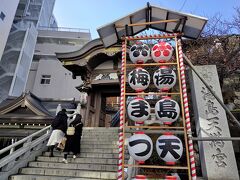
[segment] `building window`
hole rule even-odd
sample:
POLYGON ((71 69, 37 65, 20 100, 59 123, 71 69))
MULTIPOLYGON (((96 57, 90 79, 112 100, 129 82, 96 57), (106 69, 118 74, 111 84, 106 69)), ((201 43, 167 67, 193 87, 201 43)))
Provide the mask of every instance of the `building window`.
POLYGON ((40 84, 50 84, 51 76, 52 75, 42 75, 41 81, 40 84))
POLYGON ((0 18, 3 22, 6 16, 1 10, 0 17, 0 18))

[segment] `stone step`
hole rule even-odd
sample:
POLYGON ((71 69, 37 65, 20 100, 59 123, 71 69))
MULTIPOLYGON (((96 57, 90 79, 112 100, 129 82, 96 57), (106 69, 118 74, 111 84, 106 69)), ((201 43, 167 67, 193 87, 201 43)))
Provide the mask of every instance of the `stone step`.
POLYGON ((98 136, 100 137, 88 136, 87 137, 83 136, 82 139, 82 140, 86 141, 90 140, 88 141, 118 141, 118 137, 110 136, 112 137, 102 137, 98 136))
POLYGON ((100 136, 88 135, 90 136, 86 135, 84 135, 83 134, 82 139, 104 139, 108 140, 106 139, 114 140, 118 140, 118 136, 113 135, 111 136, 100 136))
POLYGON ((106 140, 108 139, 103 140, 89 139, 82 139, 81 142, 81 144, 95 144, 95 142, 98 144, 118 144, 118 140, 106 140))
POLYGON ((21 168, 19 172, 20 172, 20 174, 42 175, 55 176, 61 176, 72 177, 89 178, 106 179, 110 180, 111 179, 116 179, 117 177, 117 173, 115 172, 109 172, 91 171, 80 170, 62 169, 43 168, 21 168))
POLYGON ((112 131, 106 131, 108 130, 104 131, 96 131, 92 130, 94 131, 88 131, 90 130, 87 131, 85 130, 81 131, 85 134, 112 134, 110 133, 115 134, 119 134, 118 130, 112 131))
MULTIPOLYGON (((29 162, 28 167, 22 168, 20 169, 18 174, 10 177, 9 180, 100 180, 98 179, 106 180, 117 179, 118 161, 119 156, 118 143, 118 128, 90 127, 83 127, 83 135, 81 141, 81 152, 79 156, 75 159, 72 158, 72 155, 68 155, 68 164, 64 164, 62 161, 64 153, 59 151, 54 151, 54 157, 48 157, 50 153, 45 151, 42 156, 38 156, 35 161, 29 162)), ((128 160, 129 158, 129 154, 125 152, 125 159, 128 160)))
POLYGON ((118 131, 82 131, 84 135, 85 134, 114 134, 118 135, 119 134, 118 131))
MULTIPOLYGON (((82 134, 85 135, 85 134, 90 135, 88 134, 93 135, 111 135, 111 134, 115 136, 119 136, 119 132, 117 130, 116 132, 110 131, 91 131, 93 132, 89 131, 83 131, 82 134)), ((132 133, 125 133, 125 135, 129 135, 132 133)))
POLYGON ((98 144, 117 144, 118 143, 118 139, 111 139, 113 140, 109 139, 101 139, 91 138, 93 139, 87 138, 89 139, 81 139, 82 144, 86 143, 89 144, 95 144, 95 142, 98 142, 98 144))
MULTIPOLYGON (((119 137, 119 135, 118 134, 114 134, 110 133, 108 134, 104 133, 106 134, 83 134, 82 136, 82 140, 84 138, 89 139, 98 138, 102 138, 107 139, 105 138, 118 139, 119 137)), ((129 134, 125 135, 125 138, 129 138, 131 135, 130 134, 128 135, 129 134)))
MULTIPOLYGON (((105 153, 107 154, 103 153, 89 153, 81 152, 80 156, 78 157, 83 158, 103 158, 116 159, 114 158, 118 159, 119 155, 118 153, 111 153, 113 154, 105 153)), ((64 155, 64 153, 58 152, 55 151, 54 154, 55 157, 63 157, 64 155)), ((44 156, 48 157, 50 153, 48 152, 44 152, 43 155, 44 156)), ((128 160, 129 156, 128 153, 127 155, 126 153, 125 156, 128 160)), ((69 157, 72 157, 70 154, 69 157)))
MULTIPOLYGON (((107 164, 107 165, 109 164, 114 165, 118 164, 118 159, 116 158, 111 158, 113 159, 109 158, 78 158, 74 159, 73 160, 72 155, 69 155, 70 158, 68 158, 68 162, 71 163, 78 163, 82 164, 80 163, 97 164, 107 164)), ((61 162, 63 158, 63 155, 62 157, 58 156, 60 157, 49 157, 43 156, 39 156, 35 159, 39 162, 39 161, 42 162, 61 162)))
POLYGON ((100 179, 86 178, 87 177, 81 178, 72 177, 58 176, 52 176, 36 175, 14 175, 10 177, 9 180, 98 180, 100 179))
POLYGON ((113 149, 117 149, 118 147, 118 145, 116 144, 87 144, 83 143, 81 146, 81 148, 98 148, 105 149, 105 148, 109 149, 109 148, 113 149))
POLYGON ((118 127, 82 127, 86 130, 95 130, 102 129, 111 130, 115 130, 113 129, 117 130, 120 128, 118 127))
POLYGON ((111 140, 113 141, 107 140, 109 141, 105 140, 101 140, 103 141, 98 140, 98 141, 94 139, 82 139, 81 142, 81 144, 118 144, 118 140, 111 140))
POLYGON ((119 128, 112 128, 98 127, 83 127, 83 132, 117 132, 118 133, 119 128))
MULTIPOLYGON (((82 134, 112 134, 119 135, 119 131, 118 130, 112 131, 106 131, 108 130, 104 131, 105 130, 101 131, 93 131, 95 130, 91 131, 83 131, 85 130, 81 131, 84 133, 82 134)), ((124 134, 132 134, 128 132, 126 133, 124 134)))
POLYGON ((114 140, 118 140, 119 139, 118 136, 113 135, 111 136, 100 136, 88 135, 90 136, 86 135, 84 135, 83 134, 82 139, 104 139, 108 140, 106 139, 114 140))
POLYGON ((97 138, 94 137, 90 138, 83 138, 80 140, 85 142, 86 141, 92 141, 97 142, 95 141, 102 142, 118 142, 118 138, 97 138))
MULTIPOLYGON (((86 135, 84 135, 83 134, 82 139, 98 139, 96 141, 100 139, 101 141, 101 139, 108 140, 112 140, 110 141, 115 140, 119 140, 119 137, 114 135, 108 136, 100 136, 88 135, 90 136, 86 135)), ((125 136, 126 139, 130 137, 131 136, 125 136)))
MULTIPOLYGON (((81 154, 82 152, 89 153, 119 153, 119 150, 117 149, 111 149, 97 148, 93 149, 95 148, 82 148, 81 146, 81 154)), ((127 148, 126 151, 124 152, 127 152, 127 148)))
POLYGON ((82 139, 81 142, 82 146, 84 144, 109 144, 118 145, 118 141, 96 141, 92 140, 90 141, 82 139))
POLYGON ((62 169, 69 170, 67 169, 76 170, 89 170, 91 169, 92 171, 111 172, 117 172, 118 167, 117 164, 117 163, 113 165, 114 164, 96 164, 86 163, 88 164, 81 163, 77 163, 74 161, 75 162, 70 162, 67 164, 63 163, 51 162, 29 162, 28 167, 39 168, 49 168, 58 169, 62 169))
MULTIPOLYGON (((90 137, 92 136, 95 137, 93 136, 98 137, 119 137, 119 134, 117 133, 83 133, 82 136, 85 137, 90 137)), ((129 134, 125 134, 126 137, 130 137, 132 135, 128 133, 129 134)))
POLYGON ((83 126, 83 129, 86 130, 91 130, 89 131, 94 130, 104 130, 105 129, 107 131, 115 131, 113 130, 118 131, 119 129, 119 127, 89 127, 83 126))

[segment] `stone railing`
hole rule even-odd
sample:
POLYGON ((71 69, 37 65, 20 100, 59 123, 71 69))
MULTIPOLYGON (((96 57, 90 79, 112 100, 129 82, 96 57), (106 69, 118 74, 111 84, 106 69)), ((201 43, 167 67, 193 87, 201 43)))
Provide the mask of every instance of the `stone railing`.
POLYGON ((7 180, 10 175, 15 174, 18 172, 19 168, 26 166, 29 161, 33 161, 35 158, 37 156, 47 149, 46 144, 50 134, 51 127, 49 126, 48 126, 24 138, 5 148, 1 150, 0 151, 0 174, 1 180, 7 180))
MULTIPOLYGON (((18 141, 9 146, 5 147, 5 148, 0 150, 0 179, 3 180, 7 180, 10 175, 18 173, 19 168, 25 167, 29 161, 34 161, 35 157, 42 154, 42 152, 47 150, 47 148, 46 144, 50 135, 51 127, 52 126, 48 126, 44 128, 18 141)), ((74 114, 75 115, 81 112, 81 104, 79 103, 76 109, 67 109, 68 121, 69 124, 74 118, 74 114)), ((56 114, 60 111, 62 110, 61 104, 59 104, 56 110, 56 114)))

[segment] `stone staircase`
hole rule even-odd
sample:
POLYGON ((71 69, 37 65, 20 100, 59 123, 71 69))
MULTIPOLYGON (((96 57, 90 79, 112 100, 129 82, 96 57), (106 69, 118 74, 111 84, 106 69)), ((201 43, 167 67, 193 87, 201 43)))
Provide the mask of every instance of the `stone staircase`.
MULTIPOLYGON (((49 152, 45 152, 40 156, 37 157, 35 161, 28 163, 28 166, 20 169, 18 174, 10 176, 8 180, 74 180, 85 180, 108 179, 106 180, 116 179, 117 175, 118 163, 118 128, 102 128, 99 127, 95 128, 84 128, 83 133, 81 144, 81 154, 75 159, 72 158, 72 155, 69 155, 68 164, 64 164, 62 161, 63 157, 63 153, 55 151, 54 153, 54 157, 48 157, 49 152)), ((126 155, 126 159, 130 156, 126 155)))

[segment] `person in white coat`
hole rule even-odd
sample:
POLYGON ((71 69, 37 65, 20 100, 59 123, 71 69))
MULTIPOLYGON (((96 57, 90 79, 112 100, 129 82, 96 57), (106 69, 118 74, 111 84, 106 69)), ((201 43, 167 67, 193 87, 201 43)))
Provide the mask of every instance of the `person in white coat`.
POLYGON ((64 137, 66 133, 67 127, 67 121, 68 117, 66 113, 66 109, 62 109, 56 116, 53 121, 51 125, 53 130, 47 144, 48 148, 49 146, 50 152, 50 157, 53 157, 53 151, 56 145, 57 145, 61 142, 64 137))

